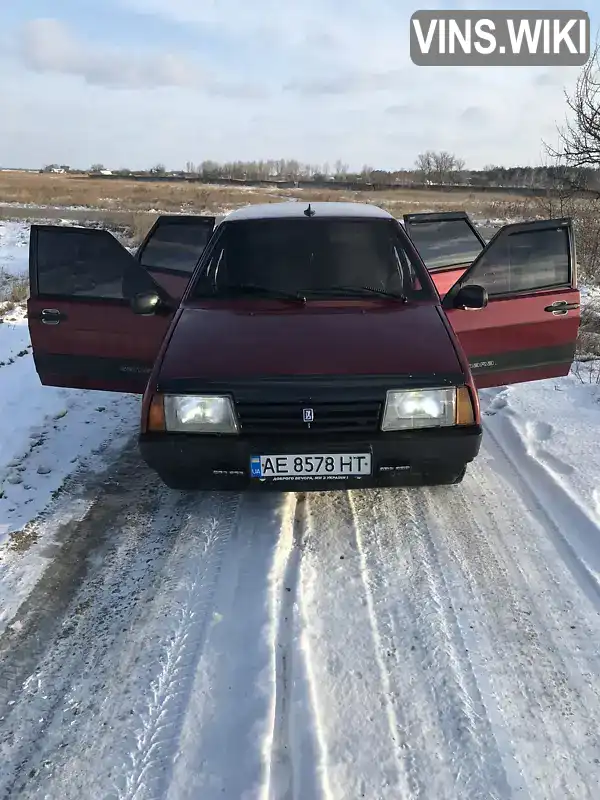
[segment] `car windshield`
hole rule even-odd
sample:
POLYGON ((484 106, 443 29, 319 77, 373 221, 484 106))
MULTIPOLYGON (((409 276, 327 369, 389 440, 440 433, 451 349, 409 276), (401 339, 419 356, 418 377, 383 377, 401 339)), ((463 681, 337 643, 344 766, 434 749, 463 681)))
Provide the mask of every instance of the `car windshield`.
POLYGON ((264 297, 297 296, 310 300, 331 297, 369 297, 373 299, 402 301, 433 298, 430 284, 418 259, 412 256, 403 231, 394 219, 378 219, 301 218, 282 219, 242 220, 225 224, 193 292, 194 297, 211 297, 244 296, 244 287, 251 287, 247 295, 258 298, 263 288, 264 297))

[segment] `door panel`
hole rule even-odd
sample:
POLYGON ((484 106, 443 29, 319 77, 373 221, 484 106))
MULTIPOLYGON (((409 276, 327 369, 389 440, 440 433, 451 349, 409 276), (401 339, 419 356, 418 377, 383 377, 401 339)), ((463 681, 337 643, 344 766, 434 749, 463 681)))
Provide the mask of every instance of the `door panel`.
POLYGON ((150 230, 136 253, 137 260, 174 299, 181 300, 193 272, 214 230, 216 218, 212 216, 192 215, 161 215, 150 230))
MULTIPOLYGON (((129 298, 137 292, 158 290, 156 284, 129 252, 108 231, 72 227, 32 225, 30 243, 30 298, 28 302, 28 321, 35 365, 42 384, 77 388, 142 393, 160 347, 174 314, 173 306, 168 312, 147 317, 134 314, 129 307, 129 298)), ((166 301, 166 292, 159 290, 166 301)))
POLYGON ((471 263, 463 264, 456 268, 436 270, 437 271, 430 271, 430 276, 441 298, 443 298, 449 290, 462 276, 470 264, 471 263))
POLYGON ((570 219, 559 219, 505 226, 497 233, 478 258, 446 295, 442 304, 468 358, 476 385, 481 388, 568 375, 573 361, 580 316, 579 311, 580 295, 576 285, 574 239, 570 219), (466 285, 481 285, 488 291, 489 301, 486 308, 475 311, 455 308, 455 299, 460 288, 466 285))
POLYGON ((429 271, 440 296, 444 296, 481 252, 485 246, 485 241, 464 210, 452 212, 421 213, 404 215, 403 219, 407 231, 429 271))

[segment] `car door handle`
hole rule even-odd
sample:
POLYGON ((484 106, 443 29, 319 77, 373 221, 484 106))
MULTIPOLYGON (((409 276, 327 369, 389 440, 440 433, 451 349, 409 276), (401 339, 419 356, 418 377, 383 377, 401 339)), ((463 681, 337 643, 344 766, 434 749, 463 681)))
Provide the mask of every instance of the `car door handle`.
POLYGON ((39 318, 43 324, 50 325, 57 325, 63 320, 67 320, 67 315, 63 313, 57 309, 43 309, 40 314, 39 318))
POLYGON ((560 315, 566 315, 571 310, 575 310, 579 309, 580 305, 579 303, 570 303, 566 301, 556 301, 556 302, 544 308, 544 311, 550 313, 557 316, 560 315))

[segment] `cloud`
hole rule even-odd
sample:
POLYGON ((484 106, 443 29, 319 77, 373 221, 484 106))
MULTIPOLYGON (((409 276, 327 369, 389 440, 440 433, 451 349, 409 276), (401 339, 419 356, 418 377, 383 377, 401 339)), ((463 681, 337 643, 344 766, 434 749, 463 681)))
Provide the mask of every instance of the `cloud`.
POLYGON ((390 70, 382 73, 368 71, 362 72, 347 73, 334 76, 306 78, 296 78, 284 85, 284 90, 297 92, 307 95, 334 94, 348 94, 360 92, 372 92, 396 89, 400 86, 404 74, 403 70, 390 70))
POLYGON ((232 97, 245 96, 252 97, 261 96, 264 92, 250 85, 230 83, 217 79, 192 60, 167 52, 138 52, 133 48, 127 49, 93 45, 75 37, 66 25, 56 19, 35 19, 26 23, 23 28, 20 42, 19 51, 23 63, 28 69, 43 73, 48 72, 80 77, 88 84, 115 89, 154 89, 164 87, 176 87, 232 97))
POLYGON ((459 117, 460 121, 466 124, 483 124, 487 122, 489 118, 487 111, 480 106, 469 106, 460 113, 459 117))
POLYGON ((561 87, 567 84, 572 84, 579 73, 579 67, 557 67, 540 72, 534 76, 533 81, 534 85, 540 87, 561 87))
POLYGON ((534 81, 535 85, 540 86, 555 86, 559 81, 557 76, 551 72, 543 72, 535 77, 534 81))
POLYGON ((415 111, 414 107, 408 104, 396 104, 388 106, 385 110, 385 114, 393 116, 401 116, 405 117, 406 115, 413 114, 415 111))
MULTIPOLYGON (((147 167, 159 162, 179 168, 189 161, 294 157, 314 164, 333 163, 339 158, 358 170, 365 162, 381 168, 411 167, 418 153, 428 148, 453 151, 473 168, 488 163, 536 163, 542 154, 541 139, 566 113, 562 86, 573 87, 578 69, 422 68, 411 64, 408 49, 408 22, 415 7, 388 0, 190 0, 106 0, 105 26, 91 26, 88 4, 69 0, 77 10, 65 21, 30 19, 23 28, 10 27, 0 4, 0 152, 5 163, 37 166, 51 161, 85 166, 98 161, 113 167, 147 167), (39 119, 44 119, 44 134, 40 135, 39 119)), ((456 7, 458 1, 437 0, 438 7, 456 7)), ((21 21, 29 17, 21 3, 21 21)))
MULTIPOLYGON (((300 78, 305 72, 321 74, 329 68, 346 72, 355 70, 357 64, 366 64, 370 72, 379 73, 400 66, 403 59, 403 40, 408 41, 409 12, 401 8, 395 0, 261 0, 168 0, 115 0, 123 7, 141 14, 157 16, 188 26, 192 25, 205 35, 215 36, 232 47, 239 46, 244 52, 253 54, 262 66, 265 57, 270 61, 275 72, 293 72, 300 78), (286 63, 278 60, 281 55, 286 63)), ((435 9, 435 0, 428 5, 435 9)), ((237 54, 231 50, 232 59, 237 54)))

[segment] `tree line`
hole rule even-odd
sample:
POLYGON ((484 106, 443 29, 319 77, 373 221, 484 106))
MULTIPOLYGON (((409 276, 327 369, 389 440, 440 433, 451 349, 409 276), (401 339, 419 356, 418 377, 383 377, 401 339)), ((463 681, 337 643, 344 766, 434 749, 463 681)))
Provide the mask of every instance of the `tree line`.
MULTIPOLYGON (((192 178, 209 183, 213 181, 249 181, 316 182, 391 185, 412 185, 419 184, 476 186, 510 188, 553 188, 559 183, 581 188, 600 188, 600 173, 593 167, 570 166, 564 163, 538 167, 488 165, 479 170, 467 169, 463 160, 451 153, 427 151, 417 157, 414 169, 384 170, 366 166, 359 172, 353 172, 339 161, 332 167, 325 165, 304 164, 295 160, 239 161, 224 163, 205 161, 198 164, 188 162, 184 170, 168 171, 164 165, 158 164, 147 170, 132 170, 124 168, 110 171, 114 176, 153 175, 163 177, 192 178)), ((103 165, 95 164, 88 170, 75 170, 63 164, 59 171, 74 174, 102 175, 107 171, 103 165)), ((57 171, 58 164, 44 166, 43 172, 57 171)))
MULTIPOLYGON (((426 150, 418 155, 411 168, 388 170, 365 165, 358 171, 353 171, 340 159, 332 163, 304 163, 295 159, 273 159, 250 161, 233 161, 222 163, 212 160, 205 160, 198 163, 188 161, 184 170, 168 171, 161 162, 146 170, 133 171, 125 168, 109 171, 116 175, 148 174, 162 176, 192 177, 208 182, 212 180, 279 181, 331 181, 373 184, 446 184, 496 187, 551 188, 558 185, 575 188, 600 189, 600 44, 597 44, 587 64, 582 70, 573 94, 564 93, 570 114, 568 124, 559 130, 560 145, 555 148, 544 145, 551 164, 533 167, 488 165, 479 170, 469 169, 461 155, 444 151, 426 150)), ((65 165, 47 164, 42 171, 81 172, 95 174, 107 172, 102 164, 96 163, 88 170, 74 170, 65 165)))

